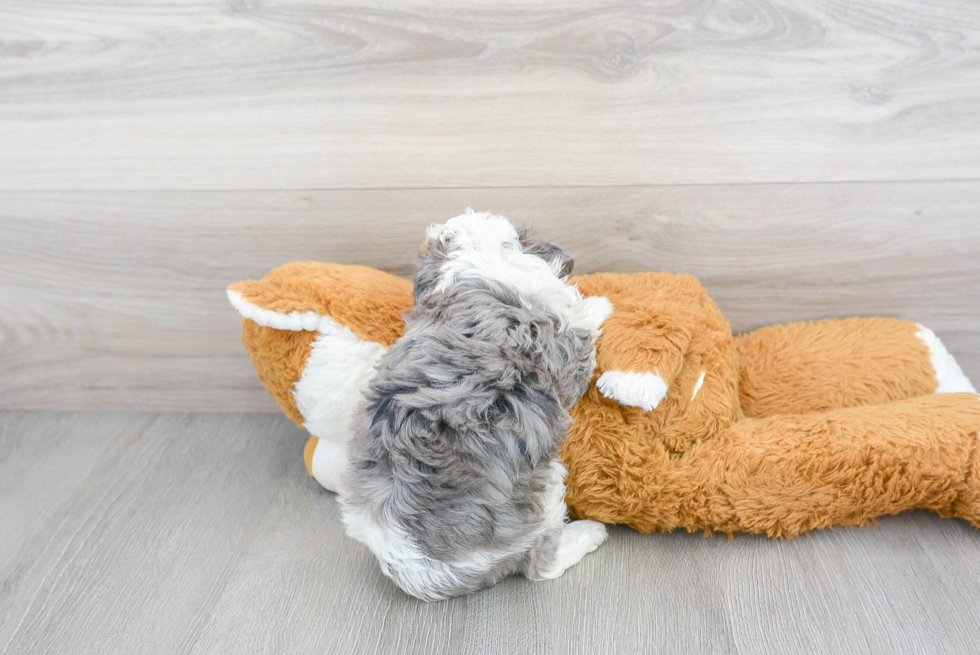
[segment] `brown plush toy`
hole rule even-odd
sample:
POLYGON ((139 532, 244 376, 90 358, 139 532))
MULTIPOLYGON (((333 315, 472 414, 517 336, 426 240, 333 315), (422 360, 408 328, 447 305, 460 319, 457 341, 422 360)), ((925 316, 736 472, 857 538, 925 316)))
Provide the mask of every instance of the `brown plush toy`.
MULTIPOLYGON (((598 274, 571 277, 585 296, 606 296, 615 307, 597 343, 597 369, 587 393, 572 409, 573 422, 561 455, 568 469, 566 501, 573 516, 631 526, 643 532, 684 528, 693 531, 752 532, 787 538, 825 526, 862 524, 876 517, 919 507, 965 519, 980 528, 980 397, 933 332, 909 321, 882 318, 833 320, 768 327, 735 338, 719 309, 694 277, 664 273, 598 274)), ((312 433, 304 454, 309 472, 326 488, 338 491, 355 407, 373 374, 374 365, 405 328, 401 316, 412 307, 412 283, 366 267, 300 261, 274 270, 261 280, 231 285, 228 298, 243 316, 243 340, 262 381, 289 417, 312 433)))

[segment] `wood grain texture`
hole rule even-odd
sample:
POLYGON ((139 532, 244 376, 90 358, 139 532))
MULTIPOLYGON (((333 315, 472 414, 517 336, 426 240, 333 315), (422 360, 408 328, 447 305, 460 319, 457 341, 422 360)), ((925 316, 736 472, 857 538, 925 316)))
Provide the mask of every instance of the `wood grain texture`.
POLYGON ((260 385, 240 342, 240 322, 224 296, 224 288, 235 280, 259 276, 287 261, 307 259, 365 264, 410 277, 425 225, 458 214, 467 205, 502 213, 521 223, 530 224, 574 253, 578 272, 664 270, 697 274, 738 332, 774 323, 856 315, 883 315, 914 319, 934 328, 975 381, 980 375, 980 181, 907 184, 758 185, 598 188, 263 192, 104 192, 0 193, 0 393, 0 407, 273 411, 276 407, 260 385))
POLYGON ((679 0, 661 3, 530 2, 492 6, 436 0, 408 4, 244 0, 135 3, 7 0, 0 11, 0 188, 11 190, 78 189, 271 189, 416 188, 972 179, 980 178, 980 4, 966 0, 679 0))
POLYGON ((304 435, 280 415, 40 413, 0 413, 0 506, 5 520, 0 540, 0 652, 7 653, 427 653, 719 653, 758 654, 809 653, 973 654, 980 626, 980 535, 964 522, 916 512, 884 519, 880 526, 821 531, 794 541, 778 542, 755 536, 709 537, 684 533, 645 535, 614 527, 609 541, 558 580, 539 584, 515 577, 483 593, 430 605, 407 597, 385 579, 367 549, 344 536, 335 497, 307 477, 300 457, 304 435))
POLYGON ((304 439, 294 427, 275 416, 133 415, 2 415, 0 441, 11 454, 0 462, 0 478, 20 495, 19 513, 37 517, 5 523, 0 545, 3 584, 0 638, 4 653, 63 653, 182 652, 206 622, 208 613, 274 497, 274 489, 297 455, 285 442, 299 449, 304 439), (54 478, 60 488, 51 491, 46 480, 54 478), (265 448, 272 437, 285 443, 265 448))

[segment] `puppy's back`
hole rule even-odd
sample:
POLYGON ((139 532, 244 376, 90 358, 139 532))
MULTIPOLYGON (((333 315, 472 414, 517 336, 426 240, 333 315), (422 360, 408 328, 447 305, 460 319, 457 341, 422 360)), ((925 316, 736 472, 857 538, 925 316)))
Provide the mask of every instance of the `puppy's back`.
POLYGON ((558 317, 532 305, 505 286, 477 279, 462 281, 417 306, 408 317, 405 335, 386 353, 370 386, 351 448, 344 506, 348 532, 371 547, 386 573, 406 591, 424 599, 436 599, 473 591, 526 568, 530 551, 547 551, 556 495, 564 519, 562 474, 553 462, 567 431, 569 405, 580 396, 589 380, 561 374, 569 366, 588 367, 589 348, 580 347, 589 335, 563 326, 558 317))

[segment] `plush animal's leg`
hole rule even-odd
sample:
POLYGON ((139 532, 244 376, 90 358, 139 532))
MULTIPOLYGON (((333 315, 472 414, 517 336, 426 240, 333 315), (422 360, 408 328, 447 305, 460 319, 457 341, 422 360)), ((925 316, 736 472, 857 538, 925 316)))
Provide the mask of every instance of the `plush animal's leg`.
MULTIPOLYGON (((609 523, 624 523, 643 532, 668 531, 682 527, 691 531, 754 532, 776 537, 794 537, 803 532, 828 526, 861 524, 879 516, 916 508, 928 508, 945 515, 966 518, 980 528, 980 396, 965 393, 927 395, 872 407, 848 408, 829 412, 742 420, 679 456, 673 455, 659 442, 635 439, 597 440, 588 461, 565 460, 570 470, 568 504, 573 515, 609 523)), ((594 417, 593 434, 610 430, 616 415, 594 417)))
POLYGON ((311 477, 314 475, 313 470, 313 459, 319 440, 316 436, 310 436, 304 448, 304 460, 308 473, 311 477))
POLYGON ((739 387, 741 405, 746 417, 765 417, 780 414, 794 414, 880 404, 937 392, 975 392, 973 387, 939 340, 930 330, 910 321, 881 318, 857 318, 844 320, 831 320, 767 327, 735 338, 741 364, 739 387))
POLYGON ((336 493, 340 493, 342 477, 348 462, 345 443, 321 439, 315 436, 311 436, 304 449, 304 459, 308 473, 322 486, 328 490, 336 493))
MULTIPOLYGON (((304 370, 323 335, 314 332, 279 330, 259 325, 247 319, 243 321, 243 340, 263 383, 289 418, 293 419, 299 426, 310 429, 311 420, 326 411, 326 420, 318 420, 319 427, 328 427, 330 438, 322 439, 312 435, 304 450, 304 459, 311 476, 330 491, 338 492, 343 469, 347 462, 345 445, 348 430, 336 428, 345 426, 343 418, 337 416, 339 408, 344 408, 342 403, 300 403, 305 397, 296 391, 303 391, 306 386, 312 386, 312 392, 305 395, 317 399, 316 391, 322 391, 323 385, 305 385, 300 381, 309 380, 311 376, 304 370)), ((356 394, 358 379, 348 382, 356 394)), ((323 392, 325 398, 334 398, 323 392)))
POLYGON ((962 491, 952 505, 952 515, 968 520, 975 527, 980 528, 980 447, 975 446, 971 451, 967 465, 966 482, 962 491))
POLYGON ((844 409, 825 413, 746 420, 733 426, 692 456, 690 461, 702 463, 713 479, 705 489, 710 510, 704 516, 706 527, 727 532, 742 531, 766 533, 771 536, 792 537, 806 531, 829 526, 862 524, 876 517, 916 508, 932 509, 942 515, 963 517, 980 527, 980 468, 977 454, 980 429, 980 396, 965 393, 924 396, 873 407, 844 409))

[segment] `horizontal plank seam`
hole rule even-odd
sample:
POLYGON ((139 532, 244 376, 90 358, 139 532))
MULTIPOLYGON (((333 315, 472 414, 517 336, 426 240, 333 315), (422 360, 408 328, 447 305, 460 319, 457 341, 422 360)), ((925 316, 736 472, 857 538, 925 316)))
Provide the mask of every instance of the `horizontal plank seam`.
POLYGON ((932 179, 927 178, 913 179, 818 180, 806 181, 724 182, 580 185, 518 185, 438 187, 417 186, 367 187, 286 187, 264 188, 235 187, 202 189, 198 188, 62 188, 42 189, 20 188, 0 188, 0 194, 112 193, 226 193, 259 192, 263 193, 280 192, 286 193, 307 192, 447 191, 562 189, 627 189, 695 187, 804 186, 861 185, 867 184, 892 185, 958 183, 980 182, 980 177, 932 179))

